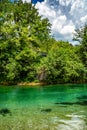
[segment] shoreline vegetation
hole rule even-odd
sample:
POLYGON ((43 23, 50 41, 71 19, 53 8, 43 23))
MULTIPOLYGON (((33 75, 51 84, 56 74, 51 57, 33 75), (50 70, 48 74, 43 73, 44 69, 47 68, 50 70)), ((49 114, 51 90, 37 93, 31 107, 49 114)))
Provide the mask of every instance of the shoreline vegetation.
POLYGON ((75 82, 71 83, 57 83, 53 84, 55 83, 51 84, 53 83, 40 82, 1 82, 0 85, 3 86, 14 86, 14 85, 22 87, 22 86, 25 87, 36 87, 40 86, 38 87, 42 86, 53 85, 62 85, 62 84, 66 85, 70 84, 68 85, 73 84, 87 84, 86 82, 77 82, 73 83, 75 82))
POLYGON ((39 85, 50 84, 57 84, 78 83, 87 83, 87 24, 80 28, 75 30, 75 32, 73 35, 73 40, 77 41, 80 43, 77 45, 73 45, 69 42, 60 40, 60 41, 56 40, 51 34, 51 25, 48 19, 49 18, 44 18, 40 16, 38 11, 35 7, 35 6, 30 3, 26 2, 22 2, 22 0, 18 0, 14 2, 10 2, 9 0, 1 0, 0 3, 0 57, 0 82, 4 84, 14 84, 35 86, 39 85))

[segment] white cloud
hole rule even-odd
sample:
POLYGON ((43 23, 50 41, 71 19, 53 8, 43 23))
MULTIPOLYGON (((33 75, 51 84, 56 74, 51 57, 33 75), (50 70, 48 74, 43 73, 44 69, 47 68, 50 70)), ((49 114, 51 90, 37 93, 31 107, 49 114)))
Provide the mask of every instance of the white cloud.
POLYGON ((59 32, 62 28, 64 24, 65 24, 67 19, 65 15, 62 15, 58 17, 53 20, 52 25, 52 30, 57 32, 58 31, 59 32))
POLYGON ((82 19, 80 19, 82 23, 86 23, 87 21, 87 15, 84 16, 80 18, 82 19))
POLYGON ((52 34, 57 38, 55 39, 67 40, 71 41, 72 39, 75 28, 79 27, 85 23, 87 22, 87 9, 86 4, 87 6, 87 0, 59 0, 59 3, 58 0, 45 0, 45 1, 41 3, 39 1, 36 5, 37 10, 38 9, 40 15, 44 16, 42 17, 47 17, 50 21, 52 25, 52 34), (58 3, 60 4, 56 6, 57 3, 58 3))
POLYGON ((48 7, 48 5, 47 7, 45 2, 39 3, 41 2, 37 2, 36 7, 37 8, 39 9, 39 14, 42 15, 44 16, 42 17, 46 17, 52 19, 50 18, 55 18, 56 16, 56 12, 48 7))
POLYGON ((68 6, 70 4, 71 0, 59 0, 60 5, 64 6, 68 6))
MULTIPOLYGON (((75 0, 77 1, 73 2, 71 7, 70 12, 69 12, 72 17, 73 20, 81 20, 79 19, 86 13, 85 6, 85 2, 82 2, 85 0, 75 0)), ((74 22, 75 22, 76 21, 74 21, 74 22)))
POLYGON ((32 1, 30 0, 23 0, 24 3, 25 1, 30 3, 32 1))
POLYGON ((61 34, 70 36, 74 31, 75 27, 74 25, 67 25, 63 27, 60 32, 61 34))

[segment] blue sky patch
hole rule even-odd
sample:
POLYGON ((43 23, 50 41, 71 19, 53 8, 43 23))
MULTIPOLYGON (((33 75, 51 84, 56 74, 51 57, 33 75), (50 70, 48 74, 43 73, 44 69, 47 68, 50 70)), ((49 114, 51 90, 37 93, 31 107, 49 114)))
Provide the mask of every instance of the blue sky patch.
POLYGON ((32 3, 35 4, 38 2, 43 2, 45 0, 32 0, 32 3))

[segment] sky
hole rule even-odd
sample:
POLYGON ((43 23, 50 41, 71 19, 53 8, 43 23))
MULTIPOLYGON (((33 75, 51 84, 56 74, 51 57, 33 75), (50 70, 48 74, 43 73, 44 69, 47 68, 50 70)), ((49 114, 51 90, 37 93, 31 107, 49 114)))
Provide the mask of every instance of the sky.
POLYGON ((38 2, 43 2, 45 0, 32 0, 32 3, 35 4, 38 2))
MULTIPOLYGON (((40 16, 41 14, 43 18, 46 18, 47 17, 52 25, 51 28, 52 32, 51 32, 54 37, 58 40, 63 40, 68 41, 74 44, 76 44, 71 40, 73 39, 73 35, 75 31, 75 29, 80 28, 85 24, 87 23, 87 0, 33 0, 31 1, 36 5, 34 6, 38 9, 40 16)), ((27 0, 25 0, 29 2, 32 0, 27 0)))

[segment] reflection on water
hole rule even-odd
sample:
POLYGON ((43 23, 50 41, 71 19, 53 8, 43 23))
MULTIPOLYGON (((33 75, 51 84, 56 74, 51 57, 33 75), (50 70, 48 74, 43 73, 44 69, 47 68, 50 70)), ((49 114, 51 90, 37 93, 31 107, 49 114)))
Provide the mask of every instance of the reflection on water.
POLYGON ((43 87, 31 88, 20 88, 16 86, 14 87, 0 87, 0 130, 87 130, 87 85, 60 85, 56 86, 43 87))

